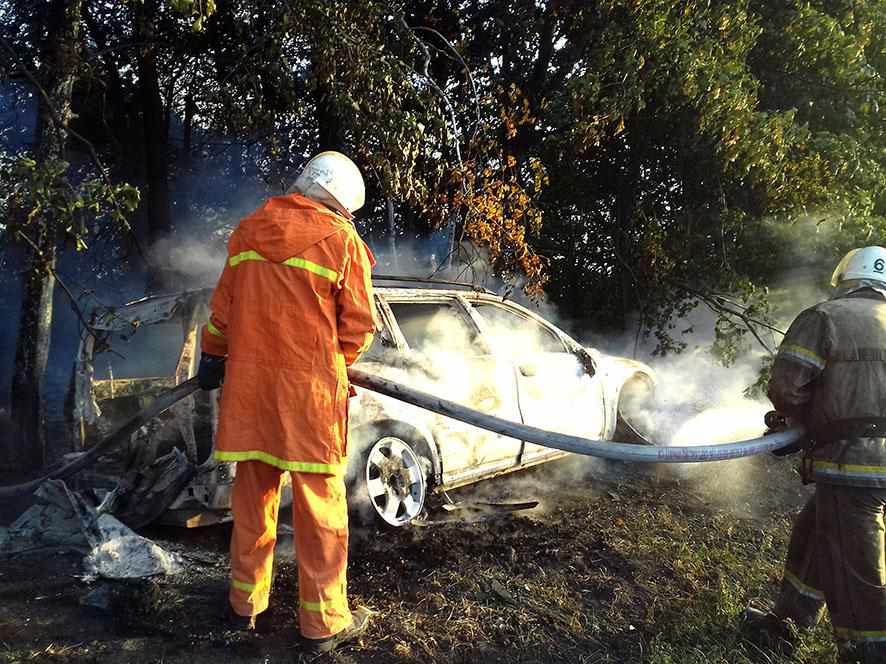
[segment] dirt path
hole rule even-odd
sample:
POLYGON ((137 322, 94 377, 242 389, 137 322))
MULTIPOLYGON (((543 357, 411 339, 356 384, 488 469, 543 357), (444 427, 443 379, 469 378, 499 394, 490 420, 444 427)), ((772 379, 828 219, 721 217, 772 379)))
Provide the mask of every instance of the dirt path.
MULTIPOLYGON (((452 495, 460 501, 539 498, 539 509, 489 521, 381 531, 356 531, 352 537, 350 587, 352 600, 378 611, 363 641, 321 661, 365 663, 398 662, 581 662, 592 663, 832 662, 833 654, 827 627, 803 636, 792 660, 758 650, 737 635, 735 616, 750 597, 774 595, 789 530, 789 518, 808 494, 790 472, 790 463, 767 458, 690 470, 657 479, 636 473, 558 463, 452 495)), ((89 586, 78 579, 80 554, 50 550, 0 561, 0 662, 205 663, 288 662, 297 659, 295 616, 295 563, 282 551, 272 597, 273 615, 269 634, 248 637, 224 631, 221 620, 226 603, 228 527, 192 531, 154 528, 143 533, 188 556, 186 573, 173 577, 127 583, 98 582, 89 586)))

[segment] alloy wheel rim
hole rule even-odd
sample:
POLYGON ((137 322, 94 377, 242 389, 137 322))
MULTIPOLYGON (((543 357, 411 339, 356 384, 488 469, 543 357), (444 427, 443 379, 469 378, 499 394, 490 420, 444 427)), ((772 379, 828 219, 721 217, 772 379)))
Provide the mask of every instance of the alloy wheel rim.
POLYGON ((380 518, 392 526, 401 526, 411 521, 422 513, 426 494, 426 482, 422 466, 418 457, 412 448, 404 441, 395 437, 384 437, 375 443, 368 454, 365 471, 367 488, 369 499, 380 518))

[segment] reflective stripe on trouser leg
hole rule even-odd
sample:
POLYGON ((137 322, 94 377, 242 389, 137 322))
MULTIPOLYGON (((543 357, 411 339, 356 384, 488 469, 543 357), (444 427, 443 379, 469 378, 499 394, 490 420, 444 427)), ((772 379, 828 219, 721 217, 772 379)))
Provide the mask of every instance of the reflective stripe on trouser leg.
POLYGON ((299 622, 301 634, 308 638, 324 638, 339 632, 352 623, 347 597, 348 514, 343 476, 292 472, 293 525, 299 576, 299 622))
POLYGON ((815 496, 812 496, 795 519, 792 529, 781 589, 773 612, 780 617, 792 619, 797 625, 805 627, 817 624, 822 617, 825 605, 824 596, 819 578, 815 531, 816 521, 815 496))
POLYGON ((816 491, 817 530, 820 544, 820 566, 828 610, 835 634, 839 640, 857 644, 886 643, 886 553, 884 549, 884 507, 886 503, 886 490, 818 483, 816 491))
POLYGON ((231 606, 237 614, 244 616, 256 615, 267 609, 271 584, 282 473, 278 468, 256 461, 245 461, 237 464, 232 496, 233 531, 231 542, 231 582, 229 595, 231 606))

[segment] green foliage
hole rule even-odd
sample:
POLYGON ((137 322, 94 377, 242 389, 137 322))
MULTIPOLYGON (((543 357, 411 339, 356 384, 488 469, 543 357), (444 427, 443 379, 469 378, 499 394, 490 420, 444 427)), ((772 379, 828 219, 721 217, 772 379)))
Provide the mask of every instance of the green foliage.
MULTIPOLYGON (((158 10, 153 48, 168 116, 183 119, 196 137, 227 136, 275 187, 288 185, 297 166, 320 147, 352 153, 367 176, 370 203, 360 216, 375 227, 386 227, 385 200, 394 202, 399 233, 415 235, 446 224, 487 251, 500 275, 525 275, 531 289, 544 289, 578 328, 646 334, 663 354, 681 350, 687 326, 674 320, 703 302, 699 294, 725 293, 746 310, 744 318, 727 312, 715 326, 715 352, 728 363, 755 341, 749 319, 768 321, 767 294, 791 267, 826 271, 850 247, 878 241, 886 229, 886 138, 881 111, 886 101, 886 6, 877 0, 848 3, 754 0, 739 3, 692 0, 501 2, 411 3, 241 0, 217 5, 203 0, 171 0, 158 10)), ((131 48, 132 2, 90 7, 80 99, 84 130, 97 139, 109 139, 106 119, 139 113, 125 101, 137 98, 140 49, 131 48), (88 91, 102 90, 102 107, 88 91)), ((9 34, 30 57, 38 58, 35 8, 25 3, 14 4, 24 30, 9 34)), ((190 167, 197 151, 190 145, 173 154, 172 174, 190 167)), ((104 146, 127 140, 132 130, 122 122, 104 146)), ((108 162, 121 161, 127 150, 111 147, 108 162)))
POLYGON ((169 0, 170 7, 176 12, 193 19, 191 28, 194 33, 201 33, 204 29, 204 21, 214 14, 216 10, 216 0, 169 0))
POLYGON ((100 230, 100 224, 105 220, 125 229, 129 229, 127 217, 139 205, 140 195, 137 189, 125 183, 113 184, 102 178, 88 178, 72 184, 69 177, 70 164, 64 160, 50 159, 39 162, 29 156, 7 157, 2 160, 11 174, 8 188, 0 189, 3 208, 9 212, 5 228, 8 238, 27 244, 35 243, 34 238, 49 231, 51 236, 71 241, 78 251, 87 250, 89 237, 100 230))
MULTIPOLYGON (((541 205, 546 217, 543 254, 551 257, 551 294, 589 324, 629 328, 635 313, 639 313, 645 333, 656 338, 659 352, 679 351, 682 327, 671 320, 691 308, 696 296, 676 284, 689 284, 696 292, 728 292, 741 301, 753 293, 752 317, 767 318, 766 287, 795 266, 834 264, 848 247, 876 241, 884 228, 886 164, 882 119, 872 112, 884 95, 883 38, 886 22, 881 2, 855 3, 850 10, 815 4, 671 2, 663 0, 632 4, 602 3, 582 8, 569 19, 558 16, 566 44, 555 55, 544 102, 551 131, 538 143, 552 184, 541 205), (566 81, 565 93, 553 84, 558 73, 566 81), (809 218, 822 222, 809 233, 809 218)), ((729 363, 750 337, 745 321, 727 315, 716 324, 716 352, 729 363)), ((541 36, 545 16, 536 15, 527 31, 541 36)))
POLYGON ((756 381, 744 390, 744 395, 750 399, 757 399, 761 400, 766 398, 768 385, 774 360, 774 356, 770 356, 763 361, 758 374, 756 381))
POLYGON ((754 344, 758 343, 766 348, 772 354, 775 349, 765 344, 755 326, 754 321, 769 321, 771 309, 767 289, 758 287, 752 282, 743 278, 734 284, 733 291, 737 293, 738 299, 734 306, 730 303, 721 303, 714 329, 715 336, 711 351, 725 367, 733 365, 742 351, 746 350, 749 336, 757 336, 754 344))
POLYGON ((368 165, 368 174, 386 196, 421 210, 430 210, 437 188, 454 161, 453 142, 462 139, 452 135, 454 128, 448 124, 447 100, 434 87, 435 83, 425 71, 425 56, 412 32, 386 4, 373 2, 349 4, 331 1, 305 3, 301 20, 314 59, 309 86, 317 95, 324 95, 326 110, 334 115, 361 161, 368 165))

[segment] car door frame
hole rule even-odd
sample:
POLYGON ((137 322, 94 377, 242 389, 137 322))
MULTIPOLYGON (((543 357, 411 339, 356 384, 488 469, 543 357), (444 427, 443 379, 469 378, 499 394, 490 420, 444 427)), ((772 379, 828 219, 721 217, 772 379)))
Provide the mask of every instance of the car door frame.
MULTIPOLYGON (((496 357, 483 333, 483 329, 479 326, 469 303, 462 294, 449 291, 436 291, 429 289, 398 289, 384 293, 381 297, 384 301, 385 309, 393 323, 389 328, 399 347, 404 350, 411 348, 400 328, 399 322, 389 304, 438 304, 451 306, 468 327, 476 334, 476 342, 484 357, 496 357)), ((441 477, 443 486, 447 489, 465 485, 486 477, 490 477, 507 472, 519 467, 520 452, 522 448, 522 441, 516 442, 515 452, 513 456, 479 465, 467 470, 460 469, 452 472, 447 471, 445 451, 440 440, 436 441, 441 464, 441 477)), ((518 410, 519 408, 516 379, 514 376, 513 388, 518 410)))
MULTIPOLYGON (((473 302, 500 306, 519 316, 534 322, 557 337, 564 346, 566 351, 574 355, 588 376, 592 378, 598 375, 596 363, 590 353, 563 331, 542 317, 517 303, 502 297, 480 293, 474 293, 462 297, 468 305, 468 311, 483 334, 488 334, 486 323, 483 319, 481 313, 473 308, 473 302)), ((518 468, 526 467, 565 456, 570 453, 551 448, 548 454, 536 455, 524 461, 526 443, 524 440, 519 459, 518 468)), ((602 433, 608 431, 611 417, 607 406, 605 385, 601 385, 600 393, 602 416, 602 433)), ((519 370, 515 364, 514 371, 519 370)), ((515 374, 515 380, 519 380, 515 374)))

